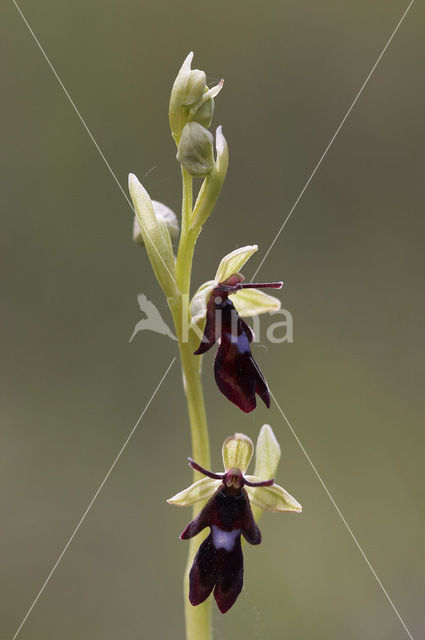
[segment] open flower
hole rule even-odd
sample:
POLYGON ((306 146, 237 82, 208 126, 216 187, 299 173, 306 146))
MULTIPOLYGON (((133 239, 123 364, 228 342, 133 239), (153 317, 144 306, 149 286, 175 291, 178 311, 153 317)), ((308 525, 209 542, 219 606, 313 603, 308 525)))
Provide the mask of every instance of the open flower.
POLYGON ((275 298, 260 291, 259 288, 281 288, 283 282, 263 283, 244 283, 244 278, 236 269, 241 267, 257 248, 257 246, 249 246, 237 250, 223 258, 214 280, 206 283, 200 288, 192 301, 192 322, 200 323, 206 316, 206 321, 203 338, 194 355, 200 355, 206 352, 219 340, 219 345, 214 363, 214 372, 217 385, 223 394, 245 412, 251 412, 256 406, 256 392, 269 408, 270 398, 267 384, 252 356, 250 346, 254 336, 250 327, 240 316, 255 315, 280 308, 280 301, 275 298), (234 302, 230 300, 228 296, 234 296, 234 302))
MULTIPOLYGON (((237 433, 225 439, 222 450, 225 473, 215 473, 205 469, 189 458, 189 463, 193 468, 206 476, 167 501, 178 506, 189 506, 203 499, 210 498, 197 517, 187 525, 179 538, 189 539, 201 532, 206 527, 210 527, 210 533, 200 546, 189 574, 189 600, 194 606, 203 602, 213 591, 219 609, 223 613, 229 610, 236 600, 242 588, 244 568, 241 540, 241 535, 252 545, 261 543, 261 534, 252 514, 251 502, 259 507, 277 512, 289 511, 301 512, 301 505, 272 479, 263 480, 256 476, 245 475, 254 450, 252 440, 244 434, 237 433)), ((274 475, 280 456, 280 447, 269 425, 263 425, 258 438, 256 454, 256 469, 274 475)))

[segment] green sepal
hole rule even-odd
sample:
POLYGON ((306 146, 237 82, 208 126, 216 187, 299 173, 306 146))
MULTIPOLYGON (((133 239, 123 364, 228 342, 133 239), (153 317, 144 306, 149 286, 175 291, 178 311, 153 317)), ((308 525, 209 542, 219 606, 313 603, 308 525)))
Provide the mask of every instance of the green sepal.
POLYGON ((197 481, 171 498, 166 501, 169 503, 178 506, 190 506, 202 500, 210 498, 215 492, 221 484, 221 480, 211 479, 208 476, 197 481))
MULTIPOLYGON (((257 439, 255 457, 256 461, 255 465, 254 476, 247 476, 247 479, 253 482, 271 479, 275 477, 281 455, 281 450, 278 442, 270 425, 264 424, 261 429, 257 439)), ((256 520, 260 517, 262 509, 278 512, 290 511, 300 513, 302 509, 301 505, 287 491, 277 484, 267 487, 245 487, 253 504, 253 513, 256 520)))
POLYGON ((242 289, 234 294, 230 295, 231 300, 239 314, 243 317, 250 317, 279 310, 281 306, 281 301, 277 298, 257 289, 242 289))
MULTIPOLYGON (((252 503, 263 509, 274 512, 294 512, 299 513, 302 511, 302 507, 293 496, 290 495, 287 491, 277 484, 264 487, 257 487, 255 488, 247 486, 246 490, 252 503)), ((246 479, 251 482, 259 482, 265 478, 254 475, 245 475, 246 479)))
POLYGON ((244 475, 248 467, 254 451, 254 446, 252 440, 244 434, 240 433, 235 433, 235 434, 226 438, 222 447, 222 454, 224 467, 226 471, 235 468, 239 469, 244 475))
POLYGON ((254 475, 266 479, 274 478, 276 473, 281 455, 281 450, 278 442, 270 425, 264 424, 261 428, 257 439, 256 448, 254 475))
POLYGON ((216 273, 214 280, 218 282, 223 282, 232 275, 241 271, 241 269, 247 261, 258 249, 258 245, 253 245, 251 246, 247 246, 241 247, 233 251, 222 258, 216 273))

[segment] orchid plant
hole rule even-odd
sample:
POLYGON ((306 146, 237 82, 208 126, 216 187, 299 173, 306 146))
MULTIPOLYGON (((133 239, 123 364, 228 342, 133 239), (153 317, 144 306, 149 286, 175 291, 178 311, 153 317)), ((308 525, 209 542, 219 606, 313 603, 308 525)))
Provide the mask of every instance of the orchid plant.
POLYGON ((258 247, 254 245, 238 248, 222 258, 214 278, 201 285, 191 299, 190 294, 193 256, 197 239, 215 206, 225 179, 228 165, 228 147, 221 128, 217 128, 214 139, 209 130, 214 112, 215 99, 223 87, 223 80, 210 89, 207 85, 205 72, 191 67, 193 56, 191 52, 185 60, 172 87, 169 108, 169 121, 172 136, 176 144, 182 179, 182 202, 181 225, 173 211, 163 203, 153 200, 134 174, 129 175, 129 189, 135 212, 133 239, 146 249, 154 273, 165 295, 175 326, 191 429, 193 485, 168 500, 172 505, 193 506, 193 518, 182 534, 181 539, 190 539, 188 560, 184 583, 186 630, 186 640, 211 640, 211 591, 221 612, 226 612, 236 601, 243 584, 243 563, 241 535, 251 544, 258 544, 262 538, 256 522, 262 510, 301 512, 300 504, 273 480, 280 455, 280 448, 270 426, 263 426, 258 437, 254 477, 245 474, 253 453, 253 445, 250 437, 237 433, 225 440, 222 451, 225 472, 221 473, 210 472, 210 448, 201 376, 202 355, 218 342, 214 366, 215 380, 220 391, 244 412, 255 410, 257 395, 270 407, 270 396, 267 383, 251 353, 252 331, 243 318, 275 311, 280 308, 280 300, 261 290, 282 287, 282 282, 245 283, 241 269, 258 247), (197 549, 197 535, 205 535, 205 527, 210 527, 210 533, 197 549), (203 180, 194 200, 194 179, 203 180), (172 243, 177 243, 176 255, 172 243))

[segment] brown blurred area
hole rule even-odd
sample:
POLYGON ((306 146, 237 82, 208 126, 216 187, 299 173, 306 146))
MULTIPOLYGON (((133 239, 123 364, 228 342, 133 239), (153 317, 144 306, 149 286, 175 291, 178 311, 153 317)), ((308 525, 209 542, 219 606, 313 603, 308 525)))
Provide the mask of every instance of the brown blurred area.
MULTIPOLYGON (((0 637, 11 639, 176 351, 175 343, 161 335, 141 333, 128 342, 140 314, 136 294, 143 292, 169 321, 166 305, 143 250, 131 243, 131 210, 31 36, 13 3, 6 1, 1 10, 1 286, 0 637)), ((413 636, 424 636, 424 332, 424 87, 423 4, 416 1, 257 276, 264 280, 285 280, 281 298, 294 317, 294 344, 254 346, 256 357, 277 399, 413 636)), ((198 242, 193 287, 212 277, 221 256, 239 246, 256 243, 261 247, 244 272, 251 277, 408 4, 407 0, 265 2, 124 1, 20 2, 22 10, 123 187, 132 170, 155 198, 178 210, 180 198, 179 173, 167 120, 169 89, 180 65, 189 50, 195 50, 194 66, 206 70, 209 83, 224 77, 225 87, 216 102, 215 125, 222 124, 230 149, 230 169, 219 203, 198 242)), ((177 538, 191 512, 166 505, 166 498, 189 484, 189 431, 179 369, 176 362, 19 635, 24 640, 184 638, 181 581, 188 546, 177 538)), ((264 421, 272 425, 283 451, 277 480, 303 504, 302 516, 265 514, 261 522, 263 545, 245 551, 245 588, 234 608, 225 616, 214 613, 215 638, 255 640, 397 640, 408 637, 277 408, 260 407, 246 417, 219 394, 212 377, 212 355, 203 362, 214 466, 219 469, 223 437, 240 430, 255 438, 264 421)))

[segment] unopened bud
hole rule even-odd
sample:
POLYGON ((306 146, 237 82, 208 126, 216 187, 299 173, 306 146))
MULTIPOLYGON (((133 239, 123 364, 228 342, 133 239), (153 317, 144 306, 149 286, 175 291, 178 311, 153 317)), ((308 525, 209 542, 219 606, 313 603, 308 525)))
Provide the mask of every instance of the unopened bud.
POLYGON ((193 121, 198 123, 202 125, 203 127, 207 128, 211 125, 214 109, 214 99, 210 98, 199 107, 193 117, 193 121))
POLYGON ((214 168, 213 137, 210 132, 197 122, 190 122, 185 125, 182 132, 177 154, 177 159, 191 176, 203 178, 210 174, 214 168))
POLYGON ((200 102, 206 89, 206 76, 205 72, 197 69, 191 71, 187 77, 185 85, 183 89, 182 104, 187 107, 192 107, 200 102))
POLYGON ((177 145, 179 144, 180 137, 184 126, 189 119, 191 109, 196 109, 197 105, 201 105, 203 97, 208 90, 206 86, 206 73, 198 69, 191 70, 191 65, 193 57, 192 51, 185 60, 174 82, 170 97, 169 112, 169 119, 171 131, 177 145))

